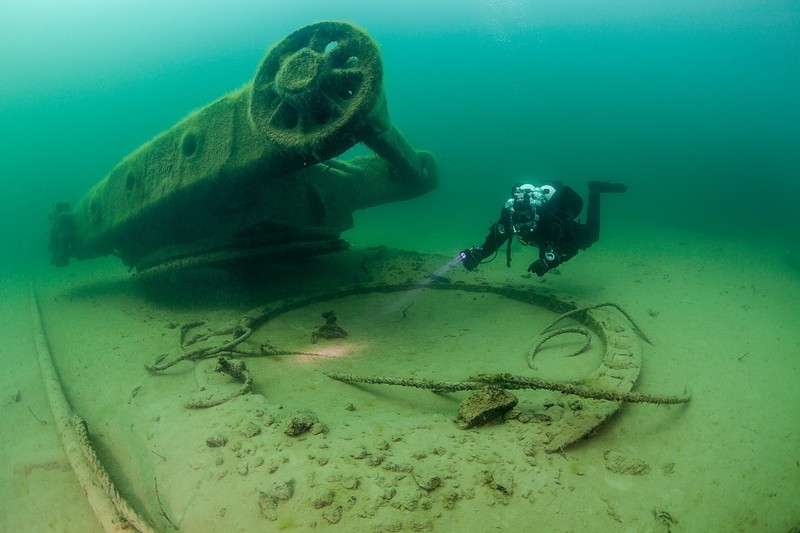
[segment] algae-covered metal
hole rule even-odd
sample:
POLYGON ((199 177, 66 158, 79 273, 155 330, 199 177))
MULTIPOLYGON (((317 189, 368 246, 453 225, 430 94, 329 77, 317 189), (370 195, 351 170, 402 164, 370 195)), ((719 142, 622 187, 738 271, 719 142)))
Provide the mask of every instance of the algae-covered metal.
POLYGON ((436 163, 431 153, 415 151, 390 121, 382 84, 382 65, 377 43, 362 30, 346 22, 321 22, 301 28, 274 45, 264 57, 252 82, 199 110, 128 155, 71 210, 67 204, 57 204, 51 213, 50 248, 54 265, 66 265, 71 257, 82 259, 114 254, 139 271, 190 261, 211 263, 245 257, 265 257, 290 254, 314 255, 346 248, 339 234, 353 225, 352 211, 369 206, 416 197, 437 187, 436 163), (344 161, 332 159, 361 141, 377 154, 344 161))

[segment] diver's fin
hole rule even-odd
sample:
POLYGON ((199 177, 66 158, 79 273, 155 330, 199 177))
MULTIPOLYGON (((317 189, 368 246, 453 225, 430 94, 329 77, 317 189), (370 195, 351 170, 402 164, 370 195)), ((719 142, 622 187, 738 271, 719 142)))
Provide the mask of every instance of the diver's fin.
POLYGON ((628 188, 628 186, 624 184, 600 181, 589 181, 588 183, 589 193, 620 193, 625 192, 628 188))

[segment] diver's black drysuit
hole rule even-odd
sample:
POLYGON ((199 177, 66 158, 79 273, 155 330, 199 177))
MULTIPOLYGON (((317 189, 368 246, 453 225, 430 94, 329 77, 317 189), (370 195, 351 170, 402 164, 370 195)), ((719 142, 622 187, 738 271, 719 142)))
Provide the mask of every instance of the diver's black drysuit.
POLYGON ((626 185, 601 182, 589 182, 589 191, 586 223, 581 223, 576 220, 583 207, 583 200, 570 186, 548 186, 555 190, 548 200, 531 202, 529 194, 523 194, 520 190, 541 190, 548 187, 537 188, 527 185, 516 184, 512 190, 512 197, 502 209, 499 220, 490 227, 490 231, 482 245, 461 251, 462 262, 467 270, 472 270, 498 250, 503 244, 507 243, 507 266, 510 266, 510 246, 512 237, 516 235, 523 244, 538 246, 540 257, 529 266, 528 271, 540 276, 575 256, 579 251, 588 248, 599 239, 600 227, 600 193, 605 192, 623 192, 627 189, 626 185))

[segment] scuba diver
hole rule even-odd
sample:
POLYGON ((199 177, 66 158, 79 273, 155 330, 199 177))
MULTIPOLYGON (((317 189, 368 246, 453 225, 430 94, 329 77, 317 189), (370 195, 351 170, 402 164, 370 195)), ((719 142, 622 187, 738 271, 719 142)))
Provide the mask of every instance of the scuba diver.
POLYGON ((517 183, 512 188, 512 195, 502 209, 499 220, 490 227, 490 231, 483 244, 463 250, 459 255, 465 268, 469 271, 474 270, 480 263, 492 261, 499 248, 506 242, 506 264, 510 268, 512 236, 517 236, 522 244, 538 246, 540 256, 528 268, 528 272, 534 273, 539 277, 575 256, 579 250, 586 249, 599 239, 600 227, 600 193, 623 192, 629 188, 624 184, 595 181, 590 181, 586 222, 582 224, 576 220, 583 207, 583 200, 571 187, 555 182, 537 187, 527 183, 523 184, 517 183))

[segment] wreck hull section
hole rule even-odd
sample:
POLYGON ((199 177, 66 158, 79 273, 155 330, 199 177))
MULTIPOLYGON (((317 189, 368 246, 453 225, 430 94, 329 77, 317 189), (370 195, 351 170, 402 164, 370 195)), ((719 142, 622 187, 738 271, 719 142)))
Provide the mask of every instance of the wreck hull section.
POLYGON ((141 270, 176 258, 229 250, 297 250, 309 255, 343 248, 338 235, 352 226, 352 210, 418 196, 437 187, 436 162, 430 154, 413 150, 389 120, 377 45, 362 31, 346 23, 324 22, 302 28, 274 46, 262 62, 254 81, 197 111, 127 156, 100 182, 89 191, 72 212, 65 204, 58 204, 51 215, 51 250, 54 264, 65 265, 70 257, 85 259, 112 254, 119 256, 124 264, 141 270), (371 147, 378 155, 345 162, 331 160, 360 141, 371 147))

